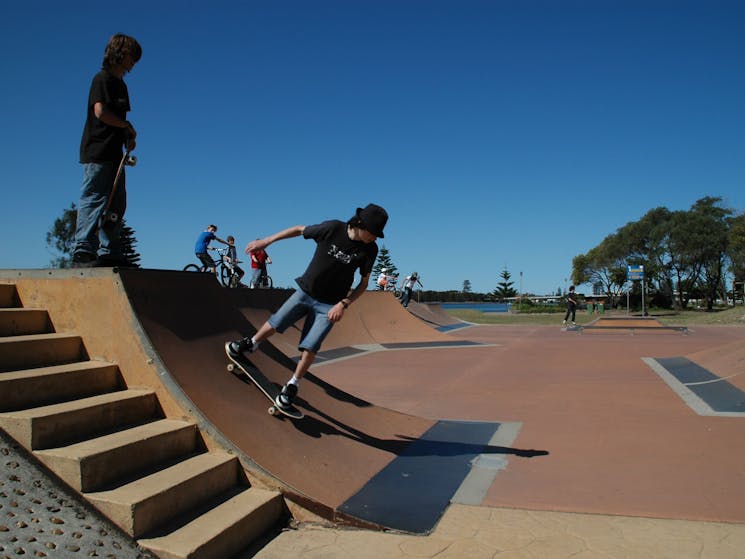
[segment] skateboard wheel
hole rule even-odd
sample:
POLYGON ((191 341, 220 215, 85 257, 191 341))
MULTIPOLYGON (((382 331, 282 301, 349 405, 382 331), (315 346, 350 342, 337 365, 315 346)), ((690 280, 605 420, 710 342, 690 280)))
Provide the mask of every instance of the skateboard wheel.
POLYGON ((232 373, 235 369, 235 365, 231 363, 227 365, 227 370, 232 373))
POLYGON ((276 406, 272 406, 268 408, 268 413, 273 416, 276 415, 277 411, 275 407, 276 406))

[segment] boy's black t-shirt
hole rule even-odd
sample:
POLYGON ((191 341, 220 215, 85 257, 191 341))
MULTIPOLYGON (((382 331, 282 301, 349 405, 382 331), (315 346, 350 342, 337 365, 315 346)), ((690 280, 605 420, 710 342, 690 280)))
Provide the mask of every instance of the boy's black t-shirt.
POLYGON ((316 240, 317 245, 314 255, 304 274, 295 280, 301 289, 322 303, 335 304, 346 297, 354 281, 355 273, 358 268, 363 277, 370 274, 378 253, 377 244, 351 240, 347 234, 347 223, 337 220, 329 220, 320 224, 304 227, 303 238, 316 240))
POLYGON ((125 129, 111 126, 104 123, 95 116, 93 108, 96 102, 101 102, 119 118, 125 121, 127 113, 131 108, 126 84, 122 79, 118 78, 105 69, 101 69, 93 78, 89 92, 86 120, 80 146, 80 163, 95 163, 118 162, 122 156, 122 148, 125 143, 125 129))

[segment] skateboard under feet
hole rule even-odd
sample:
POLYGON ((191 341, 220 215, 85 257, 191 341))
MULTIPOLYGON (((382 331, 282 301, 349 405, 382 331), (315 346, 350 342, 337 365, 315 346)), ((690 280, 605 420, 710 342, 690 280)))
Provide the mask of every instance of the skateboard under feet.
POLYGON ((225 352, 231 362, 227 366, 227 370, 234 374, 241 374, 249 379, 270 401, 272 405, 268 409, 268 413, 273 416, 282 415, 295 419, 303 419, 304 413, 294 406, 286 407, 280 407, 274 402, 281 391, 270 381, 247 359, 243 357, 235 358, 230 355, 228 347, 229 342, 225 343, 225 352))

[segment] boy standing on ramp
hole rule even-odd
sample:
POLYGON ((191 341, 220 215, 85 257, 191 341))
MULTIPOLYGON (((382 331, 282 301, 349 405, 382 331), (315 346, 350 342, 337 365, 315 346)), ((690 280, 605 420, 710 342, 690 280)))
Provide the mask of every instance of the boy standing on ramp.
POLYGON ((231 357, 238 357, 244 352, 254 353, 260 343, 277 332, 282 332, 305 316, 305 321, 299 345, 301 355, 293 375, 277 397, 275 403, 284 409, 291 405, 298 392, 298 383, 310 367, 323 341, 335 323, 342 319, 345 311, 367 288, 371 272, 378 253, 376 239, 384 237, 383 231, 388 219, 388 214, 381 206, 370 204, 363 208, 357 208, 355 215, 349 221, 330 220, 311 226, 297 225, 281 231, 263 239, 254 240, 246 247, 246 253, 262 249, 277 241, 298 236, 314 240, 317 244, 315 252, 304 274, 295 280, 299 287, 253 336, 228 343, 226 350, 231 357), (362 279, 352 288, 357 269, 362 279))

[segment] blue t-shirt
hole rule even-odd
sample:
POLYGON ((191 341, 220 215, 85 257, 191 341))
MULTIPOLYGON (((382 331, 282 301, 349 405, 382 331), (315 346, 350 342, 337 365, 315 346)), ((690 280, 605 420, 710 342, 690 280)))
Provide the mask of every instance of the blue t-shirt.
POLYGON ((210 242, 216 238, 215 233, 208 231, 203 231, 199 236, 195 245, 195 254, 207 253, 207 248, 210 242))

